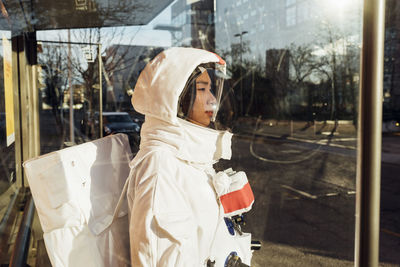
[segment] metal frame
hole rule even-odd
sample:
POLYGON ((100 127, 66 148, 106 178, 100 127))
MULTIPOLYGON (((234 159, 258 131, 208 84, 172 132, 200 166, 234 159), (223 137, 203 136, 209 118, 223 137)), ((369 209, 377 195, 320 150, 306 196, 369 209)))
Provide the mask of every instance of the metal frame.
POLYGON ((4 262, 7 258, 8 261, 8 254, 9 246, 8 242, 4 242, 4 240, 9 240, 9 239, 12 234, 12 228, 18 213, 20 198, 19 189, 18 187, 11 197, 7 208, 0 222, 0 240, 3 240, 0 244, 0 264, 4 264, 4 262))
POLYGON ((378 266, 379 260, 379 235, 380 201, 381 161, 382 121, 383 83, 385 7, 385 0, 364 0, 363 23, 363 39, 361 57, 361 72, 359 106, 358 150, 357 159, 357 181, 356 214, 355 257, 355 266, 378 266))
POLYGON ((36 156, 40 155, 40 136, 39 123, 38 90, 36 82, 37 78, 36 69, 36 33, 25 33, 25 34, 13 37, 12 40, 12 59, 14 98, 15 143, 16 169, 16 176, 17 180, 21 181, 21 187, 25 187, 27 183, 23 173, 22 164, 23 161, 36 156))
POLYGON ((100 138, 103 137, 103 115, 102 117, 103 109, 103 98, 102 79, 102 66, 101 49, 101 45, 99 42, 98 47, 98 58, 99 76, 99 124, 100 138))
POLYGON ((27 195, 27 202, 25 205, 24 210, 16 239, 14 245, 9 265, 11 267, 16 267, 27 266, 26 263, 28 255, 31 233, 31 227, 35 211, 34 203, 32 197, 29 195, 27 195))

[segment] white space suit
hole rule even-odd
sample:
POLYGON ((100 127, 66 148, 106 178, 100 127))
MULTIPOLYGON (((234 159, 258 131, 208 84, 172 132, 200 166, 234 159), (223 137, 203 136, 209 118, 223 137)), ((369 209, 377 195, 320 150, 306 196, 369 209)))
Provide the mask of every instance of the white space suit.
POLYGON ((231 134, 196 125, 177 117, 178 99, 192 71, 200 64, 212 62, 225 64, 217 55, 203 50, 190 48, 172 48, 161 53, 145 67, 138 80, 132 98, 132 103, 136 111, 145 114, 145 122, 142 127, 140 150, 130 164, 131 170, 127 196, 130 213, 130 237, 132 266, 206 266, 208 261, 215 261, 215 266, 224 266, 227 256, 233 251, 241 257, 243 262, 249 265, 251 260, 250 241, 250 234, 234 235, 229 234, 212 180, 215 175, 212 165, 221 158, 231 159, 231 134))

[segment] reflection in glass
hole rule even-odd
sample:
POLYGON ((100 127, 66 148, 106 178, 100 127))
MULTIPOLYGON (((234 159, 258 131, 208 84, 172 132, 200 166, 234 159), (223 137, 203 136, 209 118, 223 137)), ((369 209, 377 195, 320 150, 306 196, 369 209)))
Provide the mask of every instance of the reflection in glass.
POLYGON ((16 181, 15 156, 15 141, 9 136, 12 136, 13 128, 9 129, 12 125, 9 120, 14 120, 12 111, 8 110, 13 108, 13 104, 7 103, 10 99, 10 92, 12 95, 12 70, 11 53, 10 36, 10 32, 0 32, 3 39, 0 43, 0 231, 0 237, 2 244, 0 250, 0 258, 6 256, 4 251, 7 251, 4 246, 8 245, 7 240, 10 234, 5 231, 7 227, 15 217, 15 215, 10 213, 13 207, 13 200, 15 200, 17 186, 16 181))
MULTIPOLYGON (((43 51, 39 57, 45 75, 42 92, 43 106, 49 108, 47 119, 41 119, 44 128, 47 120, 57 125, 57 115, 60 123, 49 136, 43 137, 48 143, 57 135, 57 146, 68 140, 62 121, 68 119, 65 113, 68 101, 68 57, 71 62, 70 72, 74 94, 75 130, 78 142, 98 137, 99 96, 98 77, 102 75, 103 112, 128 112, 133 122, 141 125, 143 117, 131 109, 130 98, 138 77, 147 62, 168 46, 189 46, 215 51, 227 61, 229 79, 225 84, 234 113, 232 131, 236 134, 233 141, 233 161, 217 163, 219 169, 230 168, 246 171, 255 194, 256 200, 253 210, 248 214, 246 231, 253 232, 253 238, 262 241, 264 248, 253 255, 254 266, 281 266, 350 265, 353 259, 356 146, 356 135, 361 35, 361 1, 319 0, 194 1, 176 0, 147 26, 132 26, 83 30, 79 29, 71 30, 71 41, 85 43, 85 47, 72 43, 70 55, 67 44, 42 44, 43 51), (99 42, 102 46, 101 58, 91 51, 99 42), (103 67, 99 75, 97 61, 102 61, 103 67), (85 54, 93 56, 95 62, 88 62, 85 54), (59 57, 60 63, 50 63, 59 57), (159 39, 146 39, 150 35, 159 39), (50 59, 45 54, 54 55, 50 59)), ((61 31, 59 36, 53 35, 53 41, 68 41, 66 33, 61 31)))
POLYGON ((38 74, 41 100, 40 111, 41 135, 41 152, 45 153, 63 148, 70 139, 69 123, 70 113, 71 109, 74 114, 73 132, 78 135, 76 142, 80 143, 88 140, 94 137, 99 138, 99 128, 93 123, 95 111, 98 112, 99 94, 100 88, 99 84, 98 49, 97 43, 87 43, 75 44, 77 43, 40 41, 38 55, 38 74), (72 98, 73 107, 70 109, 71 97, 71 86, 73 94, 72 98))
POLYGON ((70 28, 79 28, 102 27, 129 25, 142 25, 146 24, 168 5, 174 0, 140 1, 121 0, 117 1, 93 0, 57 1, 46 0, 30 1, 21 1, 9 1, 0 5, 2 16, 0 16, 0 30, 12 30, 13 36, 19 35, 24 32, 33 32, 37 30, 63 29, 70 28))

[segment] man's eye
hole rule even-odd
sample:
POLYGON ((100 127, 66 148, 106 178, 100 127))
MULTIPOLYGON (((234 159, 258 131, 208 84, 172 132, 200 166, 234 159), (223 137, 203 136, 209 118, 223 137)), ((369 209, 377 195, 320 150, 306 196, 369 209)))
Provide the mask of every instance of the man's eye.
POLYGON ((205 88, 197 88, 197 90, 204 91, 205 91, 205 88))

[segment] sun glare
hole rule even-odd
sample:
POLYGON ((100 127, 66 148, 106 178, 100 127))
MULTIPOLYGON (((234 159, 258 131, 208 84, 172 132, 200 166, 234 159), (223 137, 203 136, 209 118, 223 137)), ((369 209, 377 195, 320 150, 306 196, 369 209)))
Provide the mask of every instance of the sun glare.
POLYGON ((355 4, 356 0, 325 0, 326 4, 326 7, 332 10, 332 12, 344 11, 347 8, 351 7, 351 5, 355 4))

